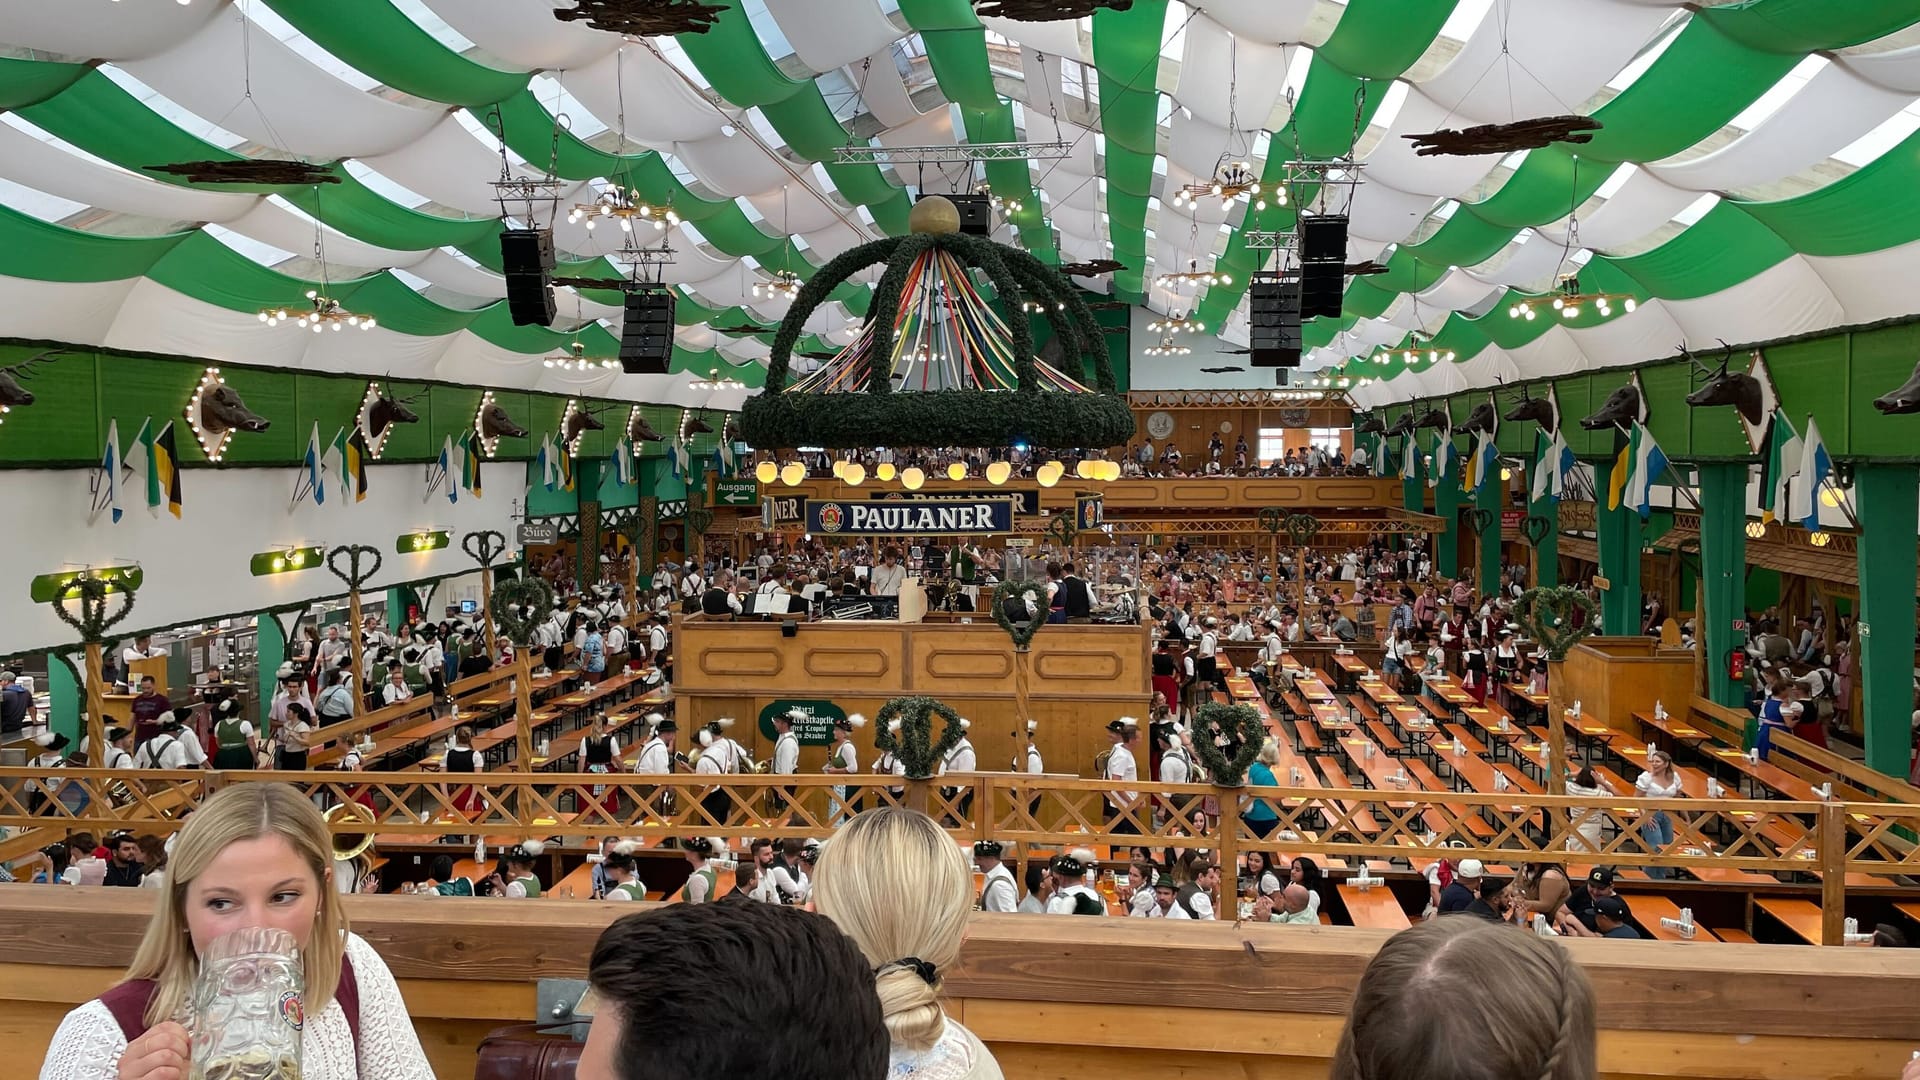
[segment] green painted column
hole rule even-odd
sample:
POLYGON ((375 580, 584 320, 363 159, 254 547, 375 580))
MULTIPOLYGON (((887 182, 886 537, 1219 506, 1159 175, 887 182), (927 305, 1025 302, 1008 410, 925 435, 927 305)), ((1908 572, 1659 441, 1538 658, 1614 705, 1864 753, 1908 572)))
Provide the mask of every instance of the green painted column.
POLYGON ((1477 536, 1479 560, 1479 591, 1484 596, 1498 589, 1502 561, 1501 556, 1503 536, 1501 515, 1506 506, 1507 484, 1496 470, 1481 486, 1475 498, 1475 510, 1487 510, 1492 514, 1491 525, 1477 536))
MULTIPOLYGON (((1745 549, 1747 466, 1743 464, 1700 464, 1701 556, 1703 607, 1695 626, 1703 634, 1709 698, 1719 704, 1739 708, 1744 702, 1743 686, 1729 676, 1727 656, 1745 640, 1734 624, 1743 618, 1746 580, 1745 549)), ((1676 608, 1689 598, 1676 597, 1672 599, 1676 608)))
POLYGON ((270 614, 256 615, 257 646, 256 663, 258 674, 258 721, 264 724, 268 717, 272 698, 279 688, 275 676, 287 655, 287 641, 279 621, 270 614))
POLYGON ((1861 607, 1858 624, 1860 646, 1855 684, 1861 696, 1867 765, 1892 776, 1906 777, 1910 753, 1915 615, 1916 571, 1913 534, 1920 507, 1920 471, 1911 465, 1872 464, 1859 466, 1853 482, 1860 526, 1857 548, 1861 607))
POLYGON ((1443 520, 1446 530, 1435 536, 1434 572, 1452 578, 1459 576, 1459 535, 1460 527, 1458 509, 1463 495, 1457 475, 1443 478, 1433 487, 1434 513, 1443 520))
POLYGON ((1606 509, 1604 493, 1596 509, 1600 575, 1608 580, 1610 586, 1602 595, 1601 609, 1605 634, 1615 636, 1636 634, 1640 631, 1641 599, 1640 569, 1642 544, 1642 521, 1636 509, 1623 505, 1617 510, 1606 509))
POLYGON ((80 716, 84 708, 84 697, 80 683, 73 669, 59 653, 49 653, 47 660, 48 672, 49 714, 46 720, 51 730, 67 735, 72 744, 69 750, 76 749, 84 733, 81 729, 80 716))
MULTIPOLYGON (((1546 519, 1550 524, 1538 542, 1533 544, 1535 569, 1533 586, 1551 589, 1559 585, 1557 546, 1559 532, 1558 521, 1558 499, 1549 494, 1528 502, 1528 516, 1546 519)), ((1534 469, 1540 469, 1540 465, 1536 462, 1534 469)))

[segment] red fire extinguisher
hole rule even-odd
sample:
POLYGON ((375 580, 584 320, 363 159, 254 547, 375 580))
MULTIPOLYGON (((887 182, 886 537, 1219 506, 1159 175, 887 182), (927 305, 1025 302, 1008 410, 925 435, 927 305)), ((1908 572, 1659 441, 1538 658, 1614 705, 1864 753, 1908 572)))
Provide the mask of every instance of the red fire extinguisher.
POLYGON ((1743 680, 1748 657, 1744 649, 1736 648, 1729 651, 1727 665, 1730 679, 1737 682, 1743 680))

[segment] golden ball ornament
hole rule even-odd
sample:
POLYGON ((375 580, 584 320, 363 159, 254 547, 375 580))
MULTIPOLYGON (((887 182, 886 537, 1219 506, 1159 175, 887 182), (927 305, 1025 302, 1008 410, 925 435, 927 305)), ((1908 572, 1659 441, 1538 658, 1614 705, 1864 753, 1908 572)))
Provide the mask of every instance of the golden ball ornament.
POLYGON ((910 231, 915 234, 950 235, 960 232, 960 217, 957 207, 948 199, 938 195, 922 197, 911 209, 909 219, 910 231))

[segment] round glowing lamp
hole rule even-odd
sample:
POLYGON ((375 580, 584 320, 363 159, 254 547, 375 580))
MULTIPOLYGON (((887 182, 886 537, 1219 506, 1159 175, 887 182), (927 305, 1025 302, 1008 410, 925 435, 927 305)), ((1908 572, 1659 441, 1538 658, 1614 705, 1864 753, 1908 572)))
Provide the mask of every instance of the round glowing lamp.
POLYGON ((780 471, 780 479, 788 487, 796 486, 804 480, 806 475, 806 470, 804 465, 796 460, 786 464, 780 471))
POLYGON ((910 466, 900 473, 900 479, 905 490, 916 491, 921 488, 925 480, 925 473, 918 467, 910 466))
POLYGON ((849 462, 842 471, 841 478, 848 486, 857 487, 866 479, 866 471, 864 466, 856 462, 849 462))
POLYGON ((959 481, 966 479, 967 475, 967 468, 964 463, 956 461, 950 464, 947 468, 946 473, 950 480, 959 481))
POLYGON ((758 481, 763 484, 771 484, 779 477, 779 467, 773 460, 764 460, 757 465, 755 474, 758 481))
POLYGON ((876 467, 875 474, 879 481, 888 482, 894 480, 897 474, 894 464, 890 462, 882 462, 876 467))
POLYGON ((1005 484, 1011 476, 1012 467, 1007 461, 996 461, 989 464, 986 469, 986 477, 990 484, 997 486, 1005 484))

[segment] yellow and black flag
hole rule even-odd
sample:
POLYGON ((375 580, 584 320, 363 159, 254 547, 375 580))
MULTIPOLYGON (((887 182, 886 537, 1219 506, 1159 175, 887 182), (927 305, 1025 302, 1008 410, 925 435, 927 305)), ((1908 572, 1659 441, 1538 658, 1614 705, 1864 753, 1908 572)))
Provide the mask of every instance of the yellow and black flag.
POLYGON ((366 463, 371 456, 362 429, 356 426, 346 444, 344 458, 344 470, 351 484, 356 502, 364 501, 367 496, 367 482, 366 463))
POLYGON ((154 437, 152 462, 154 479, 167 509, 178 520, 182 515, 182 491, 178 457, 175 438, 175 424, 170 421, 154 437))

